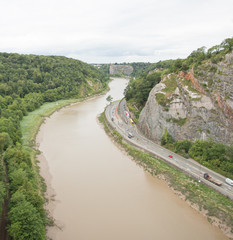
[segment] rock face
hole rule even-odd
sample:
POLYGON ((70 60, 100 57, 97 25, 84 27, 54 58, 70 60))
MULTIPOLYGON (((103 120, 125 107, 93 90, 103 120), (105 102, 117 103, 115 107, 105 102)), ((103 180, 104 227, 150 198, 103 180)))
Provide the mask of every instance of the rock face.
POLYGON ((109 72, 112 75, 118 74, 122 74, 128 76, 133 72, 133 67, 129 65, 110 65, 109 72))
POLYGON ((153 140, 159 142, 163 134, 164 129, 167 128, 169 134, 171 134, 174 140, 191 140, 201 139, 205 140, 210 138, 217 142, 221 142, 227 144, 233 144, 233 53, 225 55, 225 59, 215 65, 209 61, 199 67, 194 71, 192 70, 186 74, 182 72, 178 74, 171 74, 164 77, 162 81, 151 90, 148 100, 140 115, 138 125, 141 131, 153 140))

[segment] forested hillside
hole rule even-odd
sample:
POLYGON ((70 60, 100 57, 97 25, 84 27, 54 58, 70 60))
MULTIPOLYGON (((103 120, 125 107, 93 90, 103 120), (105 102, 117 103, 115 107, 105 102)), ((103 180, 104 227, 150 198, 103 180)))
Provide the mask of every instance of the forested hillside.
POLYGON ((66 57, 50 57, 30 55, 25 55, 0 53, 0 124, 0 132, 7 132, 14 143, 21 141, 17 126, 17 121, 21 120, 26 113, 35 109, 45 102, 57 101, 56 100, 80 96, 86 96, 101 90, 106 86, 105 83, 107 79, 105 75, 94 67, 77 60, 65 58, 66 57))
MULTIPOLYGON (((35 163, 32 162, 29 152, 21 146, 22 141, 21 137, 20 122, 27 113, 39 108, 44 102, 50 102, 62 99, 74 98, 78 98, 96 94, 104 90, 107 86, 108 77, 103 72, 92 66, 77 60, 54 56, 45 56, 27 55, 0 53, 0 214, 2 211, 2 206, 7 207, 3 203, 10 195, 10 201, 8 207, 8 216, 10 223, 8 227, 10 236, 15 240, 26 239, 34 239, 36 240, 45 239, 45 226, 48 222, 44 206, 43 185, 40 178, 37 173, 35 163)), ((0 219, 0 223, 3 223, 2 219, 0 219)))

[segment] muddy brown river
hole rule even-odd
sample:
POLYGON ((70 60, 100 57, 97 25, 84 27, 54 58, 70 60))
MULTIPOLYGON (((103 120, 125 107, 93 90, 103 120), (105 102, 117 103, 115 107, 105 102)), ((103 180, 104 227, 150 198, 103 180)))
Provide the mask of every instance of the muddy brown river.
POLYGON ((106 95, 67 107, 52 115, 42 126, 38 136, 39 148, 44 156, 40 156, 41 164, 41 174, 45 179, 48 186, 48 195, 55 200, 50 202, 48 208, 55 220, 56 226, 48 229, 48 237, 57 240, 203 240, 218 240, 227 239, 220 230, 210 224, 205 218, 177 196, 168 188, 164 181, 152 177, 141 168, 114 144, 98 123, 97 117, 104 109, 107 104, 106 98, 109 94, 116 100, 121 99, 127 83, 127 79, 115 79, 110 84, 111 90, 106 95))

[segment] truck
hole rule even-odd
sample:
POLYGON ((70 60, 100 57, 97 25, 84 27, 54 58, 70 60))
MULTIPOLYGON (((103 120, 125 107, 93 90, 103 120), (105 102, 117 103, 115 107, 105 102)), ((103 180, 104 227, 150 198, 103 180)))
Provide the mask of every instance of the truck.
POLYGON ((212 178, 208 173, 204 173, 204 178, 209 181, 218 186, 221 186, 222 184, 222 183, 212 178))

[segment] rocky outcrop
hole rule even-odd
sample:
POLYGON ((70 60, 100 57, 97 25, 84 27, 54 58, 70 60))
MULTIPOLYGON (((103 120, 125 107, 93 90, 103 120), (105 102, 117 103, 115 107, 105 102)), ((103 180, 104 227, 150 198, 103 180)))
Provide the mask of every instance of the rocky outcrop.
POLYGON ((210 61, 187 73, 171 74, 164 77, 162 81, 151 90, 148 100, 140 115, 138 125, 141 131, 153 140, 159 142, 163 134, 165 127, 175 140, 187 140, 205 139, 210 138, 217 142, 222 142, 228 144, 233 144, 233 53, 226 55, 224 60, 216 64, 211 63, 210 61))
POLYGON ((112 75, 116 75, 116 74, 120 75, 118 74, 123 75, 130 76, 130 75, 133 71, 133 67, 129 65, 121 65, 115 64, 117 65, 110 65, 109 72, 112 75))

